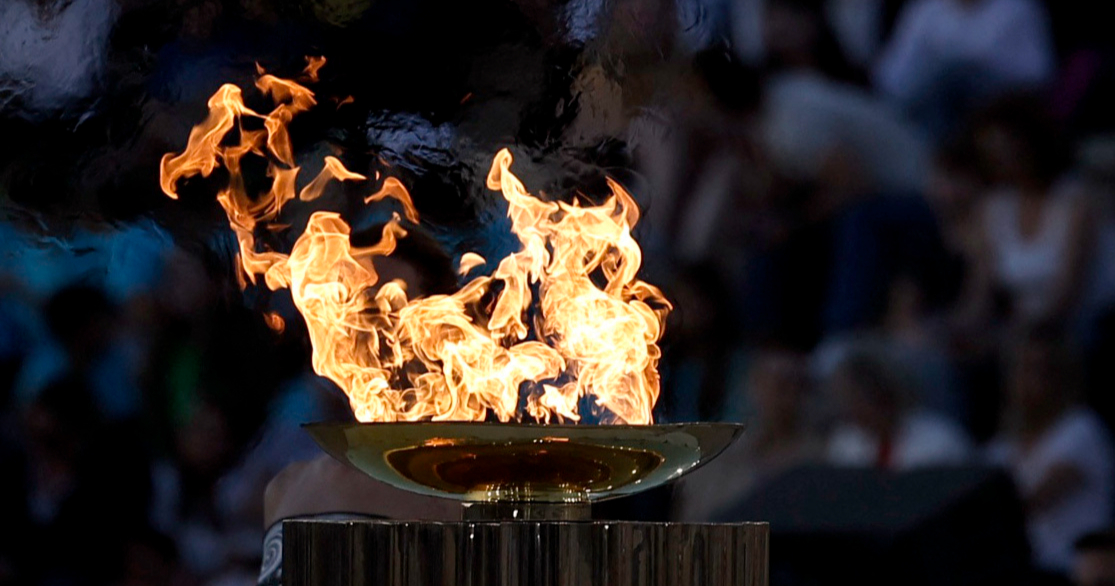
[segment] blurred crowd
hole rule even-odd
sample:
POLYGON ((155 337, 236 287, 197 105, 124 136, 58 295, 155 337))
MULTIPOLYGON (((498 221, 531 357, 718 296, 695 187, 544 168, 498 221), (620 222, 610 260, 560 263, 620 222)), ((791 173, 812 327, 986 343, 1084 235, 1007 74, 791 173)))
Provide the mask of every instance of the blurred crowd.
POLYGON ((1115 290, 1115 216, 1112 212, 1115 135, 1103 109, 1113 47, 1087 35, 1087 27, 1065 5, 1025 0, 917 0, 896 3, 793 0, 732 1, 725 19, 732 42, 697 53, 687 96, 676 103, 678 128, 669 139, 640 145, 654 195, 655 249, 669 257, 681 315, 673 352, 666 351, 664 399, 679 420, 709 418, 750 421, 751 430, 728 454, 683 482, 675 507, 676 518, 716 520, 748 494, 791 467, 814 463, 903 471, 928 467, 985 464, 1005 467, 1017 483, 1036 570, 1060 577, 1071 574, 1076 541, 1109 528, 1115 501, 1110 364, 1115 290))
MULTIPOLYGON (((293 62, 308 50, 375 43, 400 52, 340 57, 357 101, 377 94, 376 108, 351 120, 341 104, 319 124, 351 124, 356 131, 317 135, 315 152, 350 152, 371 176, 382 158, 402 170, 421 211, 441 224, 401 253, 428 292, 451 286, 450 260, 478 242, 475 202, 454 195, 462 183, 481 183, 490 145, 510 141, 542 162, 561 149, 563 169, 600 168, 625 182, 646 210, 636 235, 644 249, 644 274, 676 304, 664 341, 658 421, 746 421, 747 435, 717 461, 689 476, 651 516, 710 522, 790 468, 819 464, 901 472, 921 468, 982 465, 1008 470, 1021 498, 1036 576, 1094 586, 1115 580, 1115 448, 1110 437, 1115 413, 1115 145, 1115 43, 1087 5, 1045 0, 618 0, 614 2, 518 2, 513 16, 474 17, 493 29, 521 27, 512 41, 498 35, 452 59, 430 47, 399 44, 429 18, 403 2, 305 0, 284 11, 268 0, 6 0, 0 8, 0 338, 0 584, 226 585, 254 583, 261 559, 263 493, 284 466, 319 454, 298 423, 348 417, 340 392, 310 372, 308 342, 289 298, 238 286, 232 267, 234 244, 205 184, 172 205, 157 192, 158 156, 181 147, 219 83, 250 81, 256 61, 293 62), (385 93, 374 85, 373 64, 410 80, 385 93), (476 149, 479 174, 449 152, 476 149), (390 55, 430 68, 407 74, 390 55)), ((436 35, 448 47, 480 33, 436 35)))

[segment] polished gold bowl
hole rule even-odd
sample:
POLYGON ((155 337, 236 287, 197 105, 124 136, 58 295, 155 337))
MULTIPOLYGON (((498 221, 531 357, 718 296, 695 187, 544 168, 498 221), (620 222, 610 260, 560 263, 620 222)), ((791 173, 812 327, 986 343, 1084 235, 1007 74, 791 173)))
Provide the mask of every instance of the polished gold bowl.
POLYGON ((640 492, 678 478, 714 458, 745 430, 742 424, 704 423, 653 425, 556 425, 459 422, 403 422, 395 423, 316 423, 303 426, 321 447, 336 458, 383 482, 414 493, 455 499, 471 503, 540 503, 583 504, 640 492))

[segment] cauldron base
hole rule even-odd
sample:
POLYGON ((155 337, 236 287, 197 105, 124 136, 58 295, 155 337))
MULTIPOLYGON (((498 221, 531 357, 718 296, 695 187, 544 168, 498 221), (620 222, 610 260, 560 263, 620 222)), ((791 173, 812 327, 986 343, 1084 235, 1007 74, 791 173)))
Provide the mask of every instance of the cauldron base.
POLYGON ((704 586, 767 586, 769 526, 764 523, 706 524, 587 521, 417 522, 372 520, 332 521, 305 519, 284 522, 283 583, 288 586, 704 586))

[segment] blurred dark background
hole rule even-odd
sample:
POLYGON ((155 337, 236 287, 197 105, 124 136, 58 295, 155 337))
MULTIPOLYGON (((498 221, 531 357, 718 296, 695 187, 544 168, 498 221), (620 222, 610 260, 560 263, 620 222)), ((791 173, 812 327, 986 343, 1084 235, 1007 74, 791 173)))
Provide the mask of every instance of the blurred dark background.
MULTIPOLYGON (((600 513, 624 518, 772 522, 772 583, 1115 584, 1115 459, 1109 431, 1115 415, 1115 37, 1093 2, 1034 0, 0 0, 0 585, 254 584, 261 560, 263 490, 279 469, 319 454, 297 424, 346 415, 337 390, 309 370, 309 341, 288 295, 238 286, 233 269, 236 244, 213 197, 218 181, 193 181, 172 202, 158 190, 159 156, 183 148, 191 127, 204 119, 207 98, 225 81, 249 88, 259 66, 280 76, 297 76, 307 55, 325 55, 316 109, 296 120, 291 130, 305 178, 331 153, 357 173, 397 175, 409 187, 426 225, 400 252, 431 292, 453 287, 452 264, 469 249, 495 259, 515 249, 498 198, 482 185, 493 153, 507 145, 528 188, 552 197, 599 196, 607 174, 627 186, 646 212, 635 233, 645 252, 644 276, 676 302, 665 339, 658 421, 748 421, 748 435, 721 458, 670 490, 606 506, 600 513), (284 317, 286 329, 268 328, 267 313, 284 317)), ((340 211, 357 232, 374 233, 387 211, 364 207, 356 190, 334 185, 319 205, 340 211)))

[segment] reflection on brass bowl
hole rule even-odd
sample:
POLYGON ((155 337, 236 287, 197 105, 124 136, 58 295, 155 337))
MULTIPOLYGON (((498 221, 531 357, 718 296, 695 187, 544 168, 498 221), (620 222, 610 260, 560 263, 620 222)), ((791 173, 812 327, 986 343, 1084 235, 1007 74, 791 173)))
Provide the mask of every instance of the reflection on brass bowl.
POLYGON ((457 422, 402 422, 398 423, 317 423, 304 426, 322 448, 339 460, 352 465, 373 478, 411 492, 477 503, 523 502, 548 503, 585 503, 637 493, 675 479, 715 457, 744 431, 743 424, 706 423, 654 425, 554 425, 457 422))

